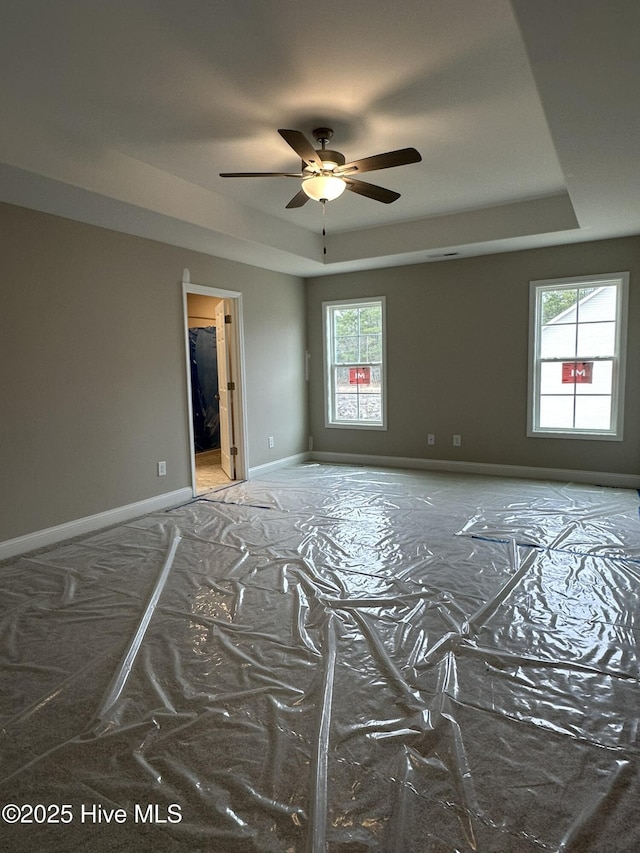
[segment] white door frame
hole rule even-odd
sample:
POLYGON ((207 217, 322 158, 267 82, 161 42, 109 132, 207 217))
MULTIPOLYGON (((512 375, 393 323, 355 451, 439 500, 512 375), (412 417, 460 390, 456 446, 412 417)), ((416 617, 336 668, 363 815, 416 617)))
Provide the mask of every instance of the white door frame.
POLYGON ((230 310, 234 332, 231 338, 230 361, 235 384, 233 410, 234 446, 238 449, 235 461, 236 480, 248 479, 248 457, 246 405, 244 389, 245 377, 243 316, 242 293, 183 281, 182 285, 183 299, 183 322, 185 346, 185 362, 187 385, 187 414, 189 437, 189 448, 191 468, 191 480, 193 496, 197 497, 197 490, 195 460, 195 445, 192 412, 192 398, 188 316, 188 294, 195 294, 222 299, 229 300, 230 310))

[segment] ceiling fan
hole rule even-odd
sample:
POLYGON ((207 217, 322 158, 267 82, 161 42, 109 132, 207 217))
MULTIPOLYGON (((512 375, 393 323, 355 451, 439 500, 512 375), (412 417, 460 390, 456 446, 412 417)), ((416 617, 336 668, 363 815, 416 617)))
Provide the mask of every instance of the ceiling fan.
POLYGON ((356 193, 386 204, 396 201, 401 195, 391 190, 358 180, 352 175, 418 162, 423 158, 415 148, 406 148, 371 156, 346 163, 343 153, 325 148, 333 136, 333 129, 324 127, 313 130, 314 139, 321 147, 316 150, 300 130, 278 129, 279 133, 302 160, 301 171, 297 173, 270 172, 246 172, 220 173, 220 177, 294 177, 302 180, 302 187, 289 202, 285 208, 299 208, 311 199, 323 202, 337 198, 346 190, 356 193))

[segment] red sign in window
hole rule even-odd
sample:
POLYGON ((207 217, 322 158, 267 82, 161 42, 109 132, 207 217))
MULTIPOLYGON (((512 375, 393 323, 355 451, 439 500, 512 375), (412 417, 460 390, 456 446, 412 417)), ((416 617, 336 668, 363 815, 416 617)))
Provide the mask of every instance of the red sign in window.
POLYGON ((355 368, 349 368, 349 380, 350 384, 364 384, 369 385, 371 380, 370 375, 371 371, 370 367, 359 367, 355 368))
POLYGON ((566 362, 562 364, 562 384, 582 384, 592 384, 593 362, 566 362))

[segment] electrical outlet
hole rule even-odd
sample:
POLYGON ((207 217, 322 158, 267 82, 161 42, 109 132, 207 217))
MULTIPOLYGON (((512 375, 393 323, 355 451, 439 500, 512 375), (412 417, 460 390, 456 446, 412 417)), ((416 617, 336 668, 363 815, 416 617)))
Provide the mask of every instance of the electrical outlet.
POLYGON ((269 436, 268 439, 268 447, 270 448, 274 448, 275 441, 273 436, 269 436))
POLYGON ((428 434, 427 441, 428 445, 435 445, 435 435, 433 434, 428 434))
POLYGON ((166 470, 166 461, 159 461, 157 464, 157 474, 159 477, 164 476, 166 476, 167 471, 166 470))
POLYGON ((461 446, 461 435, 457 435, 455 433, 453 436, 453 446, 457 447, 461 446))

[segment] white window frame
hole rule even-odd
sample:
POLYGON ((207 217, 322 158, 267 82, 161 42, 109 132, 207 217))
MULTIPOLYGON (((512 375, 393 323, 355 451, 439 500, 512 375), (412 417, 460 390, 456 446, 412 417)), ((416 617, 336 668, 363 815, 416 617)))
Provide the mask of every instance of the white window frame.
POLYGON ((528 424, 527 435, 533 437, 565 438, 622 441, 623 435, 625 375, 629 272, 535 281, 530 281, 529 328, 528 424), (615 352, 613 356, 612 410, 610 430, 571 428, 545 428, 539 426, 540 380, 540 366, 543 360, 540 356, 540 326, 541 294, 546 290, 568 289, 579 287, 597 287, 615 285, 618 289, 616 309, 616 329, 615 352))
MULTIPOLYGON (((323 341, 325 416, 325 427, 330 428, 372 430, 387 430, 387 364, 386 341, 386 300, 384 296, 374 297, 328 301, 322 303, 323 329, 323 341), (382 348, 381 377, 381 407, 382 423, 373 423, 365 421, 341 421, 336 419, 334 411, 334 371, 333 354, 335 353, 333 324, 331 320, 332 314, 332 309, 351 306, 363 308, 374 306, 381 306, 382 348)), ((367 366, 366 362, 359 362, 359 366, 367 366)), ((370 366, 374 365, 373 361, 370 366)))

